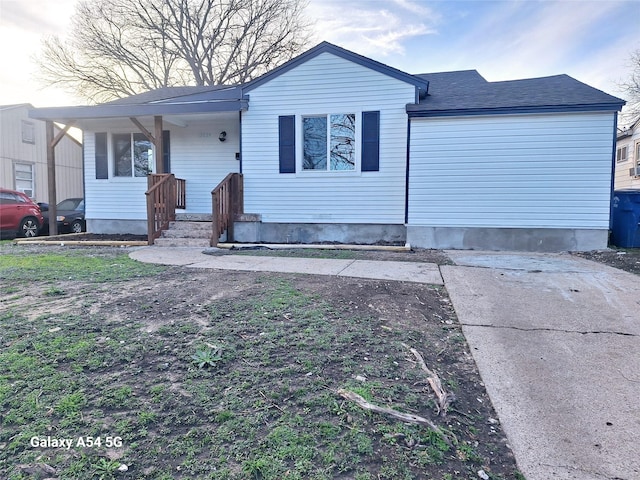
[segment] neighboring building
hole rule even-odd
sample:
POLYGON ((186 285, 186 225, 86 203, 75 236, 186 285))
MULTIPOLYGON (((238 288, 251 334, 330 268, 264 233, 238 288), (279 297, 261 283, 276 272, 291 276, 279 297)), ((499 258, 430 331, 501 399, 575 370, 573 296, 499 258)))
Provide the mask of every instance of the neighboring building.
MULTIPOLYGON (((29 111, 34 107, 29 104, 17 104, 19 105, 0 106, 0 187, 22 191, 37 202, 48 202, 48 184, 45 122, 29 118, 29 111)), ((56 147, 56 180, 57 200, 60 201, 70 197, 83 197, 83 187, 82 144, 69 135, 65 136, 56 147)), ((55 133, 60 132, 56 126, 55 133)))
POLYGON ((628 189, 640 189, 640 116, 633 125, 626 129, 619 132, 617 136, 616 149, 616 162, 615 185, 615 190, 628 189))
POLYGON ((55 120, 74 119, 84 132, 85 158, 86 216, 89 230, 98 233, 145 233, 147 229, 147 173, 167 171, 186 181, 186 214, 211 214, 211 190, 232 171, 244 174, 244 211, 254 213, 236 224, 235 239, 241 241, 308 243, 322 241, 366 243, 407 241, 414 246, 430 248, 469 248, 531 250, 585 250, 607 247, 616 116, 625 102, 565 75, 505 82, 488 82, 475 71, 412 75, 325 42, 280 67, 244 85, 230 87, 183 87, 162 89, 97 106, 34 109, 33 118, 55 120), (155 145, 162 145, 162 156, 154 160, 155 145))

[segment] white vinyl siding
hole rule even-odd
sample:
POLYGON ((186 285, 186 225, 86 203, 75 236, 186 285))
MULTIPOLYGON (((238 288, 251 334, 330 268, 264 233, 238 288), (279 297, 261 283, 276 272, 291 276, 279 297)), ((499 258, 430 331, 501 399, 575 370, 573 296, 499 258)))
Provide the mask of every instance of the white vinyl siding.
MULTIPOLYGON (((239 162, 236 158, 236 154, 239 150, 238 112, 189 121, 186 127, 177 127, 165 121, 164 129, 170 131, 170 159, 171 171, 175 176, 186 180, 187 207, 184 213, 198 213, 211 214, 211 190, 229 173, 239 171, 239 162), (227 132, 226 141, 220 142, 218 138, 222 131, 227 132)), ((136 127, 123 120, 120 124, 112 121, 101 128, 94 125, 97 130, 110 132, 108 137, 109 179, 95 179, 95 131, 85 131, 85 152, 86 218, 92 220, 105 219, 146 220, 146 203, 147 177, 114 177, 112 133, 129 133, 137 131, 136 127)), ((146 128, 151 129, 153 124, 147 124, 146 128)))
POLYGON ((607 229, 609 224, 610 185, 612 161, 613 122, 611 113, 512 115, 488 117, 466 117, 411 120, 409 205, 408 225, 442 227, 543 228, 607 229))
POLYGON ((109 179, 96 180, 95 175, 95 133, 85 130, 84 134, 85 174, 85 215, 87 219, 106 219, 139 220, 146 219, 146 204, 145 193, 147 189, 147 179, 136 177, 120 177, 113 180, 113 160, 111 136, 108 137, 107 143, 109 151, 109 179))
POLYGON ((232 112, 204 121, 192 122, 185 128, 171 128, 171 168, 176 177, 186 179, 187 206, 185 213, 202 213, 211 214, 212 208, 211 201, 211 192, 230 172, 238 172, 240 166, 235 154, 239 152, 239 136, 238 113, 232 112), (220 142, 218 138, 222 130, 227 133, 225 142, 220 142))
MULTIPOLYGON (((323 53, 249 92, 250 100, 249 110, 242 114, 242 144, 245 202, 245 212, 261 214, 263 222, 304 223, 349 223, 404 224, 407 125, 406 104, 415 102, 415 87, 406 83, 328 53, 323 53), (279 174, 278 119, 280 115, 296 115, 296 156, 301 156, 301 138, 302 117, 338 113, 353 113, 356 117, 356 129, 361 127, 362 111, 380 111, 380 169, 376 172, 361 172, 359 165, 354 171, 317 172, 301 170, 301 159, 297 158, 296 173, 279 174)), ((356 133, 356 157, 360 159, 360 133, 356 133)))

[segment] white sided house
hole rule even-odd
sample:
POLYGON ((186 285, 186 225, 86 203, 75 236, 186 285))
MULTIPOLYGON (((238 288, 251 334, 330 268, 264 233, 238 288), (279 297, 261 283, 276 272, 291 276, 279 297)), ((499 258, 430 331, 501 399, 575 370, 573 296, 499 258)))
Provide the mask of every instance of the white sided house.
POLYGON ((150 243, 170 244, 181 222, 169 224, 169 220, 204 220, 211 245, 223 237, 239 242, 292 243, 405 243, 424 248, 472 248, 552 251, 600 249, 607 246, 617 113, 625 102, 564 75, 508 82, 488 82, 475 71, 411 75, 325 42, 280 67, 245 85, 166 88, 96 106, 35 109, 31 117, 73 123, 84 130, 87 230, 96 233, 149 234, 150 243))
MULTIPOLYGON (((0 105, 0 187, 23 192, 35 201, 48 203, 49 199, 47 164, 46 130, 45 122, 30 118, 29 113, 34 107, 30 104, 0 105)), ((56 187, 58 201, 73 197, 83 197, 83 166, 82 145, 70 135, 65 135, 58 144, 56 187)), ((58 134, 61 130, 54 126, 54 134, 58 134)))
POLYGON ((616 146, 615 190, 631 189, 640 190, 640 116, 630 127, 618 132, 616 146))

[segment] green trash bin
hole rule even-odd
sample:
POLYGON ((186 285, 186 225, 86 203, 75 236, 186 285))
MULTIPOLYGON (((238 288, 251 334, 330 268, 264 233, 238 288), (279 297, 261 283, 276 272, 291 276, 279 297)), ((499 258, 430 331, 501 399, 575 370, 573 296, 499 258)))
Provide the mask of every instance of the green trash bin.
POLYGON ((640 190, 618 190, 614 192, 611 243, 617 247, 628 248, 640 248, 640 190))

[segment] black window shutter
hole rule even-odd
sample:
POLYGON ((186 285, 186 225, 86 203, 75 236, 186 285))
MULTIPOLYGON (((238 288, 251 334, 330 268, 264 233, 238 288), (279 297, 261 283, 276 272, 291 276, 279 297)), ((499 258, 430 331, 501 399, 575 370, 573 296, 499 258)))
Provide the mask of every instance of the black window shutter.
POLYGON ((170 154, 170 133, 167 129, 162 132, 163 168, 164 173, 171 173, 170 154))
POLYGON ((107 132, 101 132, 99 133, 95 133, 95 171, 96 179, 108 179, 108 163, 107 140, 107 132))
POLYGON ((279 116, 279 173, 295 173, 295 116, 279 116))
POLYGON ((369 111, 367 112, 362 112, 362 144, 361 167, 361 171, 379 171, 379 146, 380 124, 380 111, 369 111))

